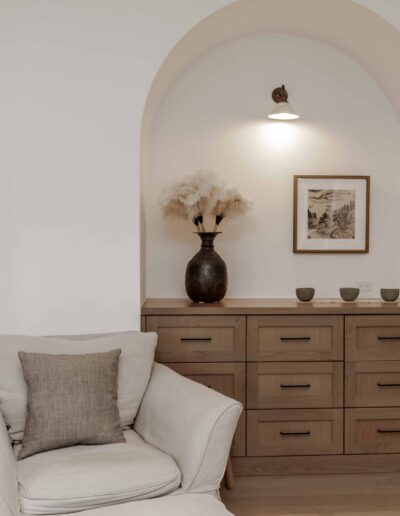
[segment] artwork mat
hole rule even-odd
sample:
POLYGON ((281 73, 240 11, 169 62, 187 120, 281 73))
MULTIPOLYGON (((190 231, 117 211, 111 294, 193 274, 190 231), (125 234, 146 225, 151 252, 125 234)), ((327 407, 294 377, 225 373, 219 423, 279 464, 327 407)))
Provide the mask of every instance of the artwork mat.
POLYGON ((370 189, 370 176, 318 175, 295 175, 294 180, 293 238, 293 253, 369 253, 369 211, 370 189), (356 190, 355 239, 308 239, 308 193, 309 189, 330 190, 356 190))

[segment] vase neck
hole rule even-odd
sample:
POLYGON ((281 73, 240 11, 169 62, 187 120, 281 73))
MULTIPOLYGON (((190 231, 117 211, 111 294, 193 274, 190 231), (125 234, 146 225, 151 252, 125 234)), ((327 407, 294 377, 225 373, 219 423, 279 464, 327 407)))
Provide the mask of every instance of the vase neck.
POLYGON ((217 232, 205 232, 201 233, 198 233, 199 236, 201 240, 201 248, 209 249, 213 249, 214 247, 214 241, 216 237, 219 233, 217 232))

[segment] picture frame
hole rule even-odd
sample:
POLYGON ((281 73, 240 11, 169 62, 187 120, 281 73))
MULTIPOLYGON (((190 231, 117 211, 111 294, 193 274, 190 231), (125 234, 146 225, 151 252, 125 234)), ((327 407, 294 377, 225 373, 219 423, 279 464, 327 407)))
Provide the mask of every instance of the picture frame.
POLYGON ((294 175, 293 223, 293 253, 369 253, 369 221, 370 199, 370 176, 344 175, 294 175))

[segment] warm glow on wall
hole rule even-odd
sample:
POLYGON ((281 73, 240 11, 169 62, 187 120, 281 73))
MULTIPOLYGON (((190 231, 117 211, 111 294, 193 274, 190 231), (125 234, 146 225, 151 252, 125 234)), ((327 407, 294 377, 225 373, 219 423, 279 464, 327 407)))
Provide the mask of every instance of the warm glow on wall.
POLYGON ((274 123, 266 123, 262 125, 262 137, 265 144, 273 151, 286 149, 292 146, 298 140, 298 127, 284 121, 277 121, 274 123))

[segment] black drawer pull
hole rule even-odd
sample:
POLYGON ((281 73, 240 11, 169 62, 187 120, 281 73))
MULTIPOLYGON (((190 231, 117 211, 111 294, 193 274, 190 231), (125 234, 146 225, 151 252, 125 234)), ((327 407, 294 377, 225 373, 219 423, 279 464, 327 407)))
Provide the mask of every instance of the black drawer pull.
POLYGON ((205 342, 209 342, 213 339, 210 337, 197 337, 199 338, 193 337, 182 337, 181 340, 182 342, 187 341, 196 341, 205 342))
POLYGON ((299 388, 309 388, 312 386, 309 384, 280 384, 280 386, 282 389, 299 388))
POLYGON ((387 340, 399 340, 400 342, 400 336, 378 336, 377 339, 380 340, 384 341, 387 340))
POLYGON ((400 433, 400 429, 396 430, 385 430, 377 429, 377 432, 380 433, 400 433))
POLYGON ((378 382, 377 385, 379 387, 400 387, 400 383, 382 383, 378 382))
POLYGON ((307 436, 311 434, 311 432, 310 431, 300 432, 282 432, 281 430, 280 435, 283 436, 307 436))
POLYGON ((312 339, 309 337, 280 337, 280 340, 283 341, 308 341, 312 339))

